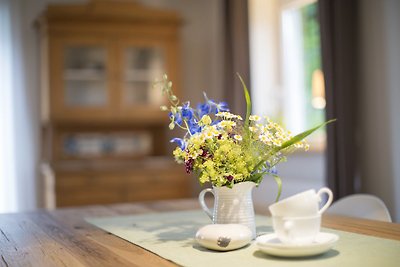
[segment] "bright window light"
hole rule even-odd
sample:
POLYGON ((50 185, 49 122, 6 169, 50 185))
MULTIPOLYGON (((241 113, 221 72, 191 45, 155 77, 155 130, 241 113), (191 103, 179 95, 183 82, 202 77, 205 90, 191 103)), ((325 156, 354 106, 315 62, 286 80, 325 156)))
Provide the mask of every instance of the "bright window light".
MULTIPOLYGON (((321 69, 321 57, 319 23, 317 17, 317 4, 315 0, 250 0, 250 47, 252 87, 252 96, 255 113, 268 116, 281 123, 294 133, 301 132, 318 124, 325 120, 325 108, 326 104, 325 97, 324 78, 321 69)), ((323 129, 310 136, 308 140, 312 147, 318 150, 325 148, 326 133, 323 129)))

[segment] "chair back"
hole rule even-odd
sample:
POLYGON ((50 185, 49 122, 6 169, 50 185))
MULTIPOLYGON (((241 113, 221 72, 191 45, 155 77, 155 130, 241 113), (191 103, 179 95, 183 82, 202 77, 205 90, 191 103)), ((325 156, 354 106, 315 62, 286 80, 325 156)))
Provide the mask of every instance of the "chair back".
POLYGON ((340 199, 333 203, 331 207, 327 211, 328 214, 334 214, 352 217, 383 221, 388 222, 392 222, 390 214, 386 206, 383 201, 379 198, 373 195, 365 194, 353 194, 340 199))

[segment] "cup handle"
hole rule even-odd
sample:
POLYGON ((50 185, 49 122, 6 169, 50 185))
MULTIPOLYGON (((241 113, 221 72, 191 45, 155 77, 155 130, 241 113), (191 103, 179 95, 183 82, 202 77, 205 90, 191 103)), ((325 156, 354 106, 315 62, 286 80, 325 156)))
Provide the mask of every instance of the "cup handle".
POLYGON ((293 221, 287 220, 289 221, 285 221, 283 225, 284 231, 286 235, 290 238, 291 238, 291 231, 294 225, 293 221))
POLYGON ((209 188, 206 188, 201 191, 198 198, 199 200, 199 202, 202 208, 205 212, 210 218, 212 221, 213 219, 213 213, 207 206, 205 202, 204 197, 206 193, 210 193, 214 195, 213 189, 209 188))
POLYGON ((331 204, 333 200, 333 195, 332 191, 328 188, 324 187, 325 188, 321 188, 317 193, 318 198, 319 196, 319 202, 323 201, 322 200, 321 196, 325 193, 328 195, 328 199, 324 206, 317 212, 320 214, 321 214, 326 211, 326 210, 331 204))

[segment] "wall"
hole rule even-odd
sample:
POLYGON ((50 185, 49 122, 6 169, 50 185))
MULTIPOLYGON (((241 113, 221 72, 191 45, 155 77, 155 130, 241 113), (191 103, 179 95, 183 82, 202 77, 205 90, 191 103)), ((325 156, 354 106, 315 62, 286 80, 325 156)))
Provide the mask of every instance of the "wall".
POLYGON ((393 163, 392 168, 393 168, 394 192, 394 214, 396 222, 400 222, 400 116, 400 108, 399 104, 400 98, 400 16, 399 18, 400 10, 400 1, 394 0, 390 0, 385 8, 387 15, 385 22, 386 22, 388 41, 388 54, 385 56, 389 63, 388 65, 389 85, 389 104, 390 124, 389 129, 392 134, 391 139, 391 159, 393 163))
POLYGON ((400 223, 400 146, 399 142, 400 132, 400 108, 399 104, 400 96, 400 13, 400 2, 395 0, 385 0, 381 1, 367 0, 360 2, 360 71, 360 102, 359 119, 361 123, 361 129, 359 133, 362 183, 362 191, 376 195, 382 199, 388 207, 394 220, 400 223))
POLYGON ((181 54, 182 64, 181 72, 183 93, 183 98, 195 104, 203 100, 203 96, 202 91, 206 92, 209 97, 217 99, 222 99, 223 91, 223 75, 224 71, 223 66, 223 40, 222 1, 216 0, 204 0, 200 1, 192 0, 139 0, 145 5, 177 11, 183 18, 182 35, 182 50, 181 54))

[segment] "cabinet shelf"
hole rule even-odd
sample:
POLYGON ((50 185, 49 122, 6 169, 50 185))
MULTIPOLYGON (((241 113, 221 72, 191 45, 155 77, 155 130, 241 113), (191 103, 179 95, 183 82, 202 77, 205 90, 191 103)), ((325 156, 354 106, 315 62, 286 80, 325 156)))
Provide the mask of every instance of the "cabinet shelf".
POLYGON ((161 69, 148 70, 138 69, 130 69, 125 71, 125 77, 124 77, 126 82, 130 82, 141 81, 153 83, 156 79, 162 77, 165 71, 161 69))
POLYGON ((90 69, 66 69, 64 72, 64 80, 73 81, 105 81, 106 79, 106 75, 104 70, 90 69))

